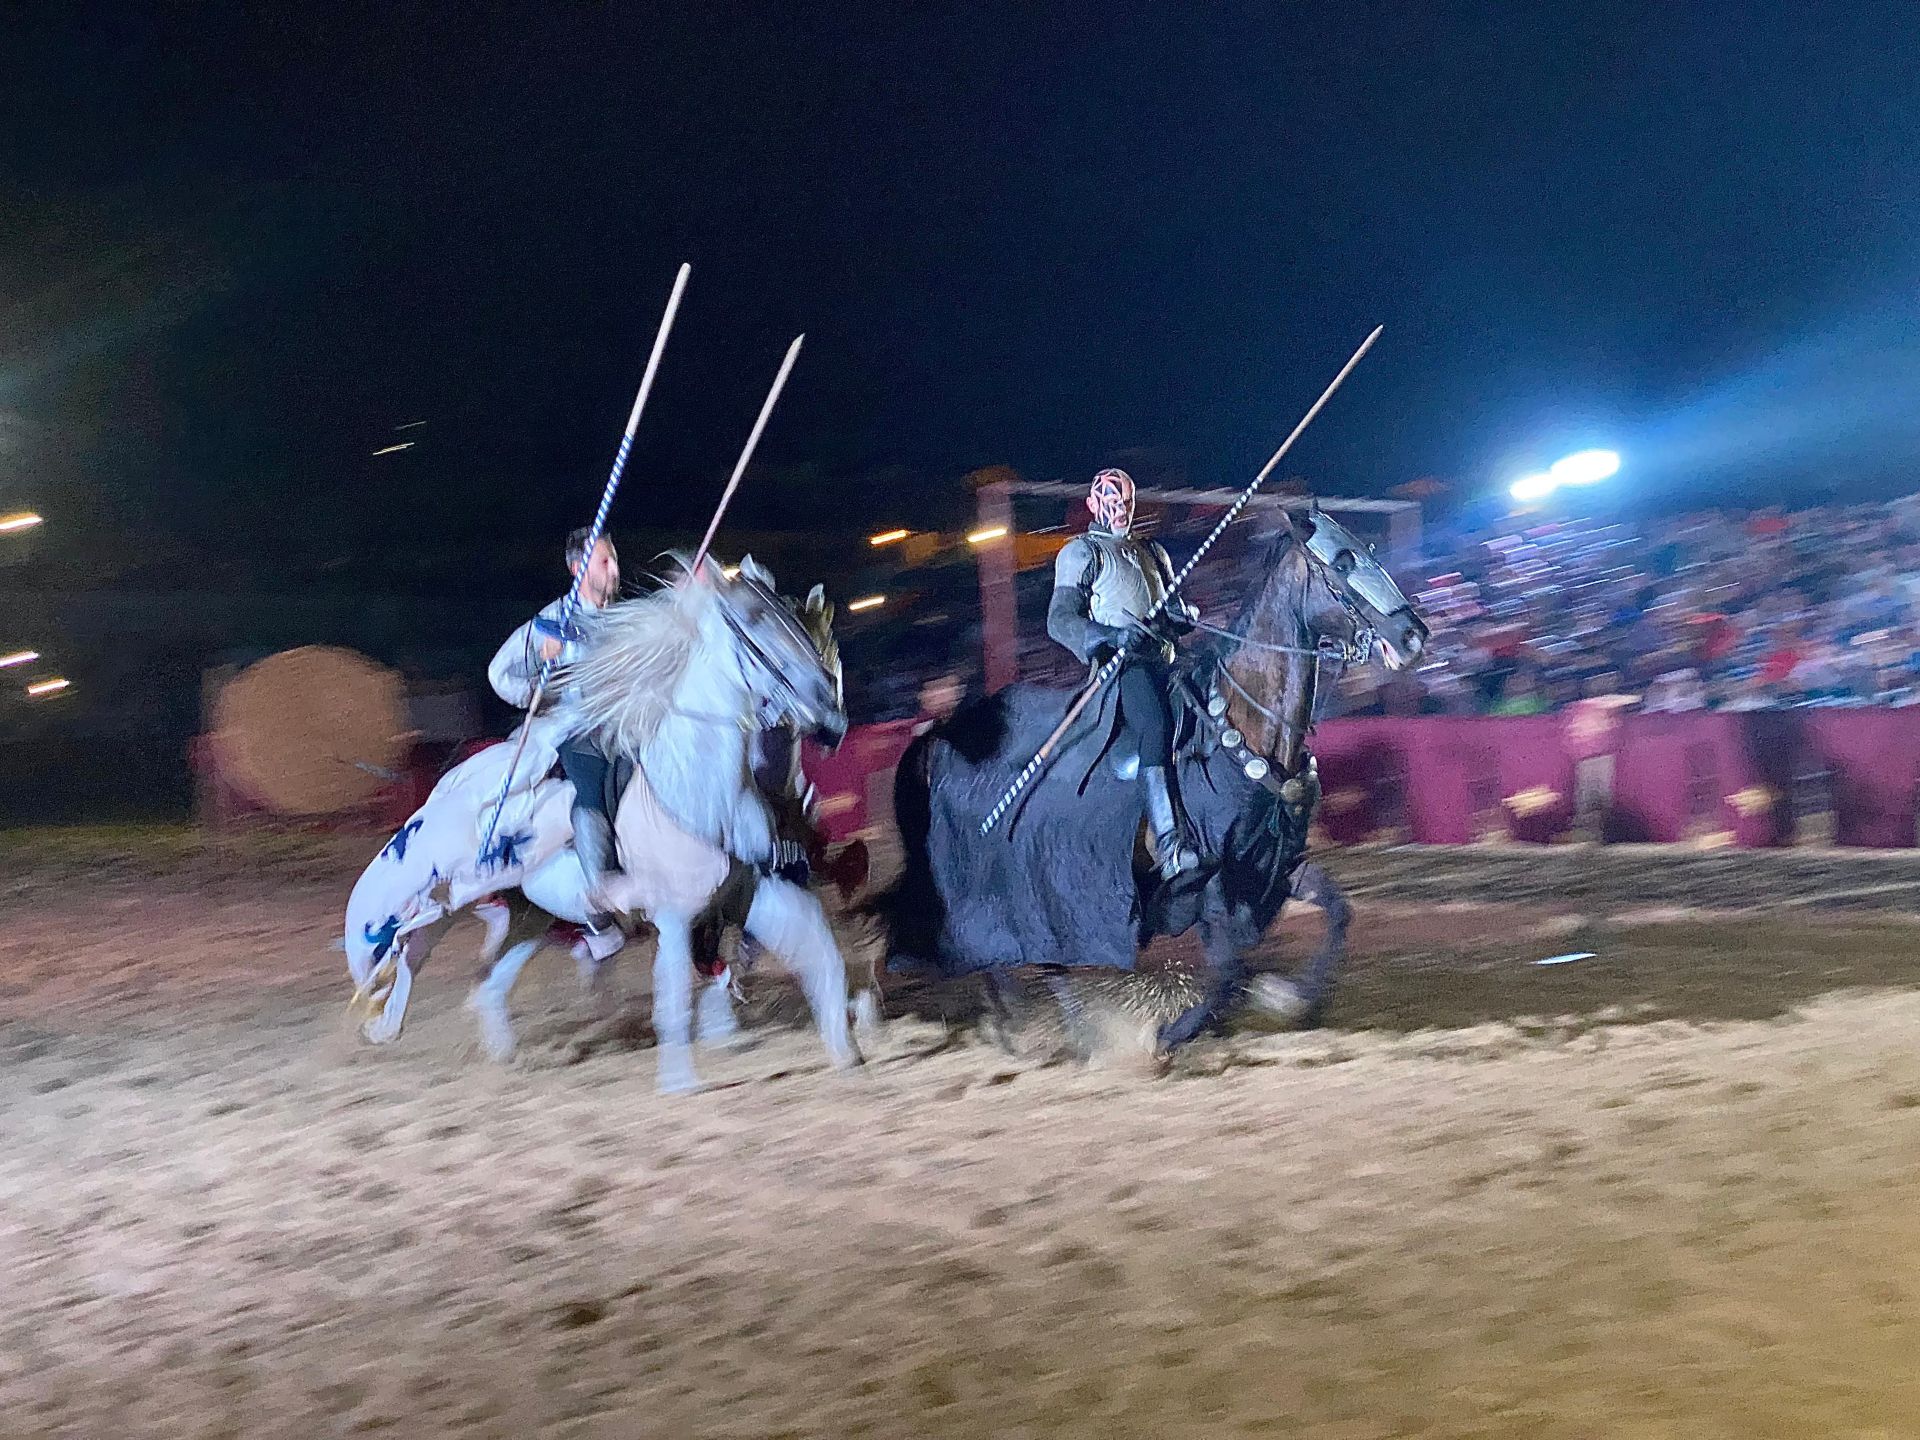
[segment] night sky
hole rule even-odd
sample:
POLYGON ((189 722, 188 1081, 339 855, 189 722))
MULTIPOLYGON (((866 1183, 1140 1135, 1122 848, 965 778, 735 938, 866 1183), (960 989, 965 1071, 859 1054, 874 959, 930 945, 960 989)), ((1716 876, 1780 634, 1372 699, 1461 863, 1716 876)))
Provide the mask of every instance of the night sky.
POLYGON ((1629 456, 1625 495, 1884 487, 1919 472, 1920 24, 1910 3, 1164 5, 582 5, 515 7, 328 7, 27 6, 0 16, 0 508, 22 499, 61 519, 66 554, 113 572, 130 555, 182 585, 420 561, 484 576, 509 550, 588 519, 677 262, 695 274, 615 522, 696 525, 705 515, 789 337, 810 337, 763 453, 778 475, 742 497, 743 525, 921 524, 955 510, 964 471, 1001 461, 1036 476, 1078 475, 1135 446, 1175 453, 1203 483, 1243 481, 1373 323, 1388 334, 1296 456, 1324 492, 1375 492, 1429 473, 1481 494, 1581 443, 1615 443, 1629 456))

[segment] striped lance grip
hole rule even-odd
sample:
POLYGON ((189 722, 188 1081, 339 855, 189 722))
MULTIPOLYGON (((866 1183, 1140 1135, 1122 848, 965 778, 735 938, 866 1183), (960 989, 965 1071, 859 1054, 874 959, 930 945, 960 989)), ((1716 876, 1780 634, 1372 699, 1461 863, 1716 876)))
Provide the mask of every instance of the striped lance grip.
MULTIPOLYGON (((1163 613, 1190 574, 1246 506, 1291 447, 1379 337, 1384 326, 1374 328, 1259 473, 1247 485, 1169 585, 1168 590, 1143 619, 1142 624, 1149 624, 1163 613)), ((1094 676, 1060 724, 979 825, 981 835, 989 834, 1043 767, 1054 747, 1093 695, 1112 678, 1127 657, 1123 646, 1094 676)))
MULTIPOLYGON (((651 389, 690 274, 690 266, 685 264, 679 268, 628 420, 586 541, 586 559, 589 563, 604 530, 629 457, 637 427, 651 389)), ((486 826, 479 854, 484 855, 490 850, 528 738, 524 722, 521 738, 486 826)), ((569 629, 577 611, 587 563, 583 563, 573 580, 563 605, 560 627, 564 635, 569 629)), ((544 660, 529 710, 528 723, 550 680, 557 656, 544 660)))

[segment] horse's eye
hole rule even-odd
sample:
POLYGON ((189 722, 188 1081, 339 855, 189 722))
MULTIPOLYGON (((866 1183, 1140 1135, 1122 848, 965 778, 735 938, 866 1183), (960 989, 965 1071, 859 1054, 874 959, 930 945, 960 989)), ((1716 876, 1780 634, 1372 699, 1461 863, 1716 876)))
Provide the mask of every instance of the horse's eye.
POLYGON ((1333 561, 1333 568, 1335 572, 1343 576, 1350 574, 1357 565, 1357 559, 1351 550, 1343 549, 1336 554, 1333 561))

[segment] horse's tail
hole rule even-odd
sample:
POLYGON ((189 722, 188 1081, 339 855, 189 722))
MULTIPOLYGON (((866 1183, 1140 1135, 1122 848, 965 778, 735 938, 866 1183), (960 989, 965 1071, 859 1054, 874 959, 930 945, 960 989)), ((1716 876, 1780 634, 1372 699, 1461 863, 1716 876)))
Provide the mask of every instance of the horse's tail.
POLYGON ((914 739, 903 753, 895 772, 893 790, 895 818, 901 845, 909 857, 919 856, 924 863, 931 826, 931 769, 935 734, 930 732, 914 739))
POLYGON ((938 891, 934 881, 929 844, 932 822, 933 769, 936 758, 937 733, 931 732, 914 739, 902 754, 893 781, 894 816, 902 853, 902 867, 892 884, 872 896, 861 912, 883 924, 889 936, 889 948, 896 954, 924 955, 931 936, 937 932, 938 891))

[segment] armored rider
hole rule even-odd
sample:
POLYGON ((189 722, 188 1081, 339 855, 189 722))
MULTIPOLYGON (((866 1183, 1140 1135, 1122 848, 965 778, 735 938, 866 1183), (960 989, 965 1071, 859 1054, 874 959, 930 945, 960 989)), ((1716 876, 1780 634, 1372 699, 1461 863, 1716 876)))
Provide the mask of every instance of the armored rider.
MULTIPOLYGON (((575 849, 585 874, 589 902, 604 910, 603 887, 609 878, 620 873, 611 812, 611 762, 590 734, 578 734, 559 742, 558 752, 565 774, 576 790, 572 813, 575 849)), ((530 709, 545 661, 570 661, 580 635, 577 614, 570 634, 561 629, 565 597, 552 602, 507 638, 488 667, 489 682, 503 701, 519 709, 530 709)), ((564 554, 569 573, 579 580, 578 611, 597 611, 619 597, 620 575, 617 553, 610 539, 602 536, 588 554, 589 529, 584 527, 569 533, 564 554)), ((553 706, 557 698, 549 694, 542 702, 543 712, 553 706)), ((595 916, 596 931, 614 922, 595 916)))
POLYGON ((1170 880, 1201 865, 1197 836, 1180 800, 1172 758, 1173 727, 1169 697, 1174 638, 1190 629, 1196 614, 1177 598, 1149 629, 1145 618, 1169 592, 1174 571, 1162 546, 1132 536, 1136 488, 1127 472, 1107 468, 1094 477, 1085 503, 1093 518, 1090 529, 1070 541, 1058 554, 1047 620, 1049 636, 1089 665, 1101 666, 1118 650, 1127 656, 1117 679, 1120 720, 1139 755, 1139 771, 1154 854, 1162 877, 1170 880))

